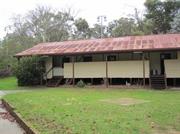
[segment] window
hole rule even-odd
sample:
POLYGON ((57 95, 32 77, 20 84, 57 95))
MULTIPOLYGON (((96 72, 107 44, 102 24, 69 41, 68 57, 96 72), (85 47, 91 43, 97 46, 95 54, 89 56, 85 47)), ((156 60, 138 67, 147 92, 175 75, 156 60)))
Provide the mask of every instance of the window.
POLYGON ((161 55, 161 59, 172 59, 171 56, 171 54, 169 53, 164 53, 162 54, 161 55))
POLYGON ((110 61, 116 61, 117 59, 115 58, 118 58, 114 55, 111 55, 107 57, 107 60, 110 61))
POLYGON ((161 59, 177 59, 177 51, 171 51, 167 52, 161 53, 161 59))
POLYGON ((92 56, 84 56, 83 59, 84 62, 91 62, 92 60, 92 56))
POLYGON ((70 61, 70 57, 64 57, 63 59, 63 63, 69 63, 70 61))
POLYGON ((132 53, 133 55, 132 56, 132 60, 142 60, 142 53, 132 53))
POLYGON ((76 56, 76 57, 75 61, 78 62, 83 62, 83 57, 81 56, 76 56))

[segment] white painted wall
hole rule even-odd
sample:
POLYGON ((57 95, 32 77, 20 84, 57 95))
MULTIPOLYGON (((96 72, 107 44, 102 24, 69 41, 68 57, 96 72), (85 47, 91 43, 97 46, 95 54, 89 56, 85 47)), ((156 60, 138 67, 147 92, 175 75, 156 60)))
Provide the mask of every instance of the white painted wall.
MULTIPOLYGON (((135 61, 114 61, 108 62, 108 77, 111 78, 143 78, 143 62, 142 60, 139 60, 135 61)), ((145 77, 149 78, 149 61, 145 61, 145 77)))
POLYGON ((58 67, 54 67, 53 70, 53 76, 63 76, 64 75, 64 71, 63 68, 58 67))
MULTIPOLYGON (((111 78, 143 78, 143 61, 141 60, 136 61, 132 60, 134 61, 109 61, 108 64, 108 77, 111 78)), ((105 78, 106 76, 106 62, 79 62, 74 64, 74 74, 75 78, 105 78)), ((72 63, 65 63, 64 66, 64 78, 72 78, 72 63)), ((149 78, 149 61, 145 61, 145 77, 149 78)))
POLYGON ((104 62, 78 62, 80 63, 75 63, 74 66, 74 74, 75 78, 99 78, 106 77, 106 63, 104 62))
POLYGON ((72 63, 64 63, 64 78, 72 78, 73 76, 73 71, 72 66, 73 68, 72 63))
POLYGON ((178 59, 169 59, 164 61, 165 67, 166 77, 169 78, 180 78, 180 52, 178 52, 177 55, 178 59))

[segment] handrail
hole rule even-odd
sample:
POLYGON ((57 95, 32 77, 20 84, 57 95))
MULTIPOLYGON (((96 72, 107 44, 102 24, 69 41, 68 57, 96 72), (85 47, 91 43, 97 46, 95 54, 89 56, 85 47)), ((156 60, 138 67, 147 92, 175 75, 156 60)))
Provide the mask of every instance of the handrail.
POLYGON ((165 74, 158 74, 154 75, 150 75, 150 77, 162 77, 160 76, 165 77, 165 74))
POLYGON ((51 71, 52 71, 54 67, 51 67, 48 71, 43 74, 44 77, 45 75, 46 79, 47 81, 47 74, 51 71))
POLYGON ((167 77, 165 72, 164 74, 165 86, 167 90, 167 77))

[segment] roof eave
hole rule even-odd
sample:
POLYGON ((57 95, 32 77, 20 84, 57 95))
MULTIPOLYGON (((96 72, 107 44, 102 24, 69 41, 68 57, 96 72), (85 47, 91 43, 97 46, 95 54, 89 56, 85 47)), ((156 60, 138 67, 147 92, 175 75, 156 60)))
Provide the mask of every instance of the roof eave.
POLYGON ((50 53, 45 54, 47 53, 41 54, 30 54, 26 55, 20 54, 14 55, 14 57, 18 58, 30 56, 36 56, 51 55, 58 55, 62 56, 65 55, 63 56, 69 55, 73 55, 71 56, 78 55, 93 54, 100 54, 115 53, 119 53, 134 52, 139 52, 137 51, 145 52, 149 52, 164 51, 176 51, 180 50, 180 48, 158 48, 154 49, 137 49, 121 50, 105 51, 100 51, 92 52, 94 51, 90 52, 83 52, 67 53, 54 53, 48 54, 50 53))

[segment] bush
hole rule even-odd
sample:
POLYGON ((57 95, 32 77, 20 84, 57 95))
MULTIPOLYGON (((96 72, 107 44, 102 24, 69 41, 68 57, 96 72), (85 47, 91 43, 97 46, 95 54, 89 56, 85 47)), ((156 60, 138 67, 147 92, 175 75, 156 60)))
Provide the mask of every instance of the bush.
POLYGON ((81 80, 77 82, 77 87, 81 88, 85 87, 85 83, 81 80))
POLYGON ((10 67, 6 68, 8 69, 0 69, 0 77, 8 77, 12 75, 12 71, 10 67))
POLYGON ((40 84, 42 76, 43 73, 45 69, 42 66, 41 59, 38 57, 29 57, 27 58, 23 58, 19 61, 18 65, 14 68, 14 73, 18 80, 18 85, 21 86, 27 86, 40 84))

